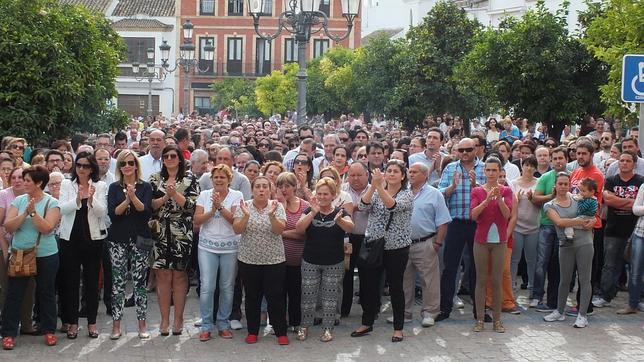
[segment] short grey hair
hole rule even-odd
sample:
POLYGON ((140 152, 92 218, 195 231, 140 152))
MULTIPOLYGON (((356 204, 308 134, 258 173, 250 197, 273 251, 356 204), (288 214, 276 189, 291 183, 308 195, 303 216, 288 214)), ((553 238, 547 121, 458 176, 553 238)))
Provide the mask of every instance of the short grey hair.
POLYGON ((429 177, 430 173, 429 171, 429 167, 425 164, 421 162, 415 162, 409 167, 417 166, 423 174, 427 177, 429 177))
POLYGON ((205 151, 201 149, 197 149, 192 152, 190 159, 191 162, 194 162, 199 159, 204 159, 208 160, 209 154, 205 151))
POLYGON ((323 141, 327 139, 332 138, 338 146, 339 145, 341 144, 341 141, 339 137, 336 133, 331 133, 329 134, 328 134, 323 137, 323 141))
POLYGON ((60 178, 61 180, 61 181, 65 179, 64 175, 60 172, 56 171, 49 173, 49 177, 50 181, 54 178, 60 178))

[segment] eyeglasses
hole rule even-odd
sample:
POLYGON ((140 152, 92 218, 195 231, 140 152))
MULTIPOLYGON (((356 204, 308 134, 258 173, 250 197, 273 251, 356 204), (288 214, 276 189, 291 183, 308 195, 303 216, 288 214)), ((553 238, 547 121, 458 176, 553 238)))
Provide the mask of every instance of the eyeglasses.
POLYGON ((546 143, 546 145, 545 143, 546 147, 554 147, 557 145, 553 143, 546 143))
POLYGON ((11 149, 25 150, 25 146, 14 144, 12 146, 11 144, 11 149))
POLYGON ((242 144, 238 143, 230 143, 229 145, 232 147, 238 147, 242 144))
POLYGON ((92 165, 88 163, 76 163, 76 167, 79 168, 88 170, 92 169, 92 165))
POLYGON ((261 148, 264 147, 269 147, 269 144, 265 143, 261 143, 257 146, 261 148))
POLYGON ((61 186, 61 182, 50 182, 52 183, 48 183, 48 187, 59 187, 61 186))
POLYGON ((298 165, 308 165, 308 160, 298 159, 300 160, 295 160, 294 163, 298 165))
POLYGON ((460 153, 468 153, 473 151, 475 149, 470 147, 471 148, 464 148, 458 149, 456 150, 460 153))
POLYGON ((178 155, 174 153, 171 154, 164 154, 163 157, 165 160, 171 159, 175 159, 178 158, 178 155))
POLYGON ((602 137, 601 140, 605 140, 609 141, 612 139, 609 137, 602 137))
POLYGON ((130 160, 128 161, 122 161, 119 163, 119 167, 131 166, 132 167, 136 165, 136 164, 134 160, 130 160))
POLYGON ((367 158, 367 155, 365 154, 358 154, 357 157, 357 158, 361 159, 359 158, 367 158))

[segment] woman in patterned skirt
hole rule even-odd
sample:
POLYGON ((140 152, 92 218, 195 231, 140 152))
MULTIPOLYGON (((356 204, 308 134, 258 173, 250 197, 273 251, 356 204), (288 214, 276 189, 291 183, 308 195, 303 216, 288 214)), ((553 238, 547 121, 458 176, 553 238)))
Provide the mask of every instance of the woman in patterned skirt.
POLYGON ((173 335, 181 335, 183 327, 183 316, 188 285, 187 270, 191 252, 193 232, 192 219, 196 204, 196 199, 199 194, 199 188, 197 180, 191 172, 187 170, 182 153, 176 145, 168 145, 162 150, 163 165, 160 173, 153 174, 150 179, 153 191, 152 207, 155 212, 154 218, 158 221, 158 228, 153 231, 155 242, 153 250, 153 267, 157 280, 157 292, 161 316, 160 331, 161 335, 168 335, 171 299, 174 303, 174 312, 173 335))

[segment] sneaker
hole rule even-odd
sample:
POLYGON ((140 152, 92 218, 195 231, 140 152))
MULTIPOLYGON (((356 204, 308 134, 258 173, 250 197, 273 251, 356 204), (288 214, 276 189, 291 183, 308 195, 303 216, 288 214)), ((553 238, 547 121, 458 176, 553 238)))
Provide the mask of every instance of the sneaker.
POLYGON ((640 302, 638 305, 637 309, 640 311, 643 311, 644 313, 644 302, 640 302))
POLYGON ((245 342, 248 344, 252 344, 257 343, 258 339, 258 336, 253 334, 248 334, 246 338, 245 337, 245 342))
POLYGON ((422 327, 430 327, 434 325, 435 323, 435 321, 429 313, 425 312, 421 314, 423 317, 421 323, 422 327))
POLYGON ((529 304, 529 308, 536 308, 539 304, 539 300, 537 299, 531 299, 529 304))
POLYGON ((267 324, 265 328, 264 329, 264 336, 271 334, 271 335, 275 335, 275 332, 271 324, 267 324))
MULTIPOLYGON (((393 324, 394 322, 394 318, 395 317, 391 316, 386 319, 387 323, 393 324)), ((404 319, 404 323, 411 323, 412 321, 411 317, 407 316, 405 316, 404 319)))
POLYGON ((239 330, 243 328, 243 327, 240 321, 238 320, 230 320, 230 326, 232 330, 239 330))
POLYGON ((283 345, 281 346, 287 345, 289 344, 289 340, 287 336, 283 335, 285 336, 281 336, 277 337, 277 341, 278 345, 283 345))
POLYGON ((455 296, 453 304, 458 309, 463 309, 464 307, 464 302, 459 298, 461 297, 455 296))
POLYGON ((610 306, 610 302, 601 297, 597 297, 592 300, 593 307, 602 308, 609 306, 610 306))
POLYGON ((201 327, 202 325, 202 319, 198 319, 198 320, 194 322, 194 326, 197 327, 201 327))
POLYGON ((545 313, 551 312, 555 310, 555 308, 552 308, 547 305, 548 304, 543 303, 539 303, 536 307, 536 311, 540 312, 545 313))
POLYGON ((565 319, 565 315, 560 314, 558 311, 559 310, 554 310, 554 311, 547 315, 542 318, 547 322, 564 321, 565 319))
POLYGON ((588 322, 587 318, 580 315, 578 315, 576 320, 574 324, 573 325, 574 328, 584 328, 588 326, 588 322))
POLYGON ((513 308, 505 309, 502 310, 502 312, 508 313, 510 314, 517 315, 521 314, 521 310, 515 305, 513 308))

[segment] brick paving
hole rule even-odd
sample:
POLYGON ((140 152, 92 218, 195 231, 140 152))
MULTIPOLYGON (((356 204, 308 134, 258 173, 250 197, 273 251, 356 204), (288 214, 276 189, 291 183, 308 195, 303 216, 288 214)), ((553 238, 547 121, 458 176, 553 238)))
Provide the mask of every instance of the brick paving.
POLYGON ((531 309, 519 315, 502 314, 507 331, 504 335, 491 332, 491 324, 486 324, 486 331, 476 334, 472 332, 471 305, 466 303, 465 309, 456 310, 448 321, 441 322, 430 328, 421 328, 419 319, 405 326, 405 340, 401 343, 391 343, 392 326, 385 321, 391 314, 388 303, 383 304, 383 310, 372 334, 361 338, 351 338, 348 334, 360 324, 360 307, 355 304, 349 318, 344 319, 334 332, 335 340, 326 344, 319 341, 320 328, 311 328, 308 341, 298 342, 291 333, 291 346, 277 346, 275 336, 262 336, 256 345, 246 345, 243 341, 245 330, 235 331, 234 340, 223 340, 217 337, 205 343, 198 340, 198 329, 192 325, 199 317, 198 300, 192 290, 186 309, 184 335, 163 337, 158 334, 159 313, 155 294, 149 294, 150 313, 148 323, 152 338, 144 341, 138 339, 134 308, 127 308, 123 323, 125 335, 118 341, 110 341, 111 321, 101 304, 98 324, 101 337, 90 340, 84 327, 76 340, 69 340, 59 333, 59 344, 53 348, 44 346, 42 337, 20 336, 13 351, 0 351, 0 361, 162 361, 166 360, 179 361, 381 361, 411 360, 416 361, 503 360, 538 361, 597 360, 644 361, 644 312, 628 316, 616 316, 616 308, 624 306, 626 293, 622 292, 611 307, 596 309, 596 314, 589 318, 590 326, 585 329, 573 329, 574 318, 568 316, 565 322, 547 323, 542 320, 543 314, 531 309))

